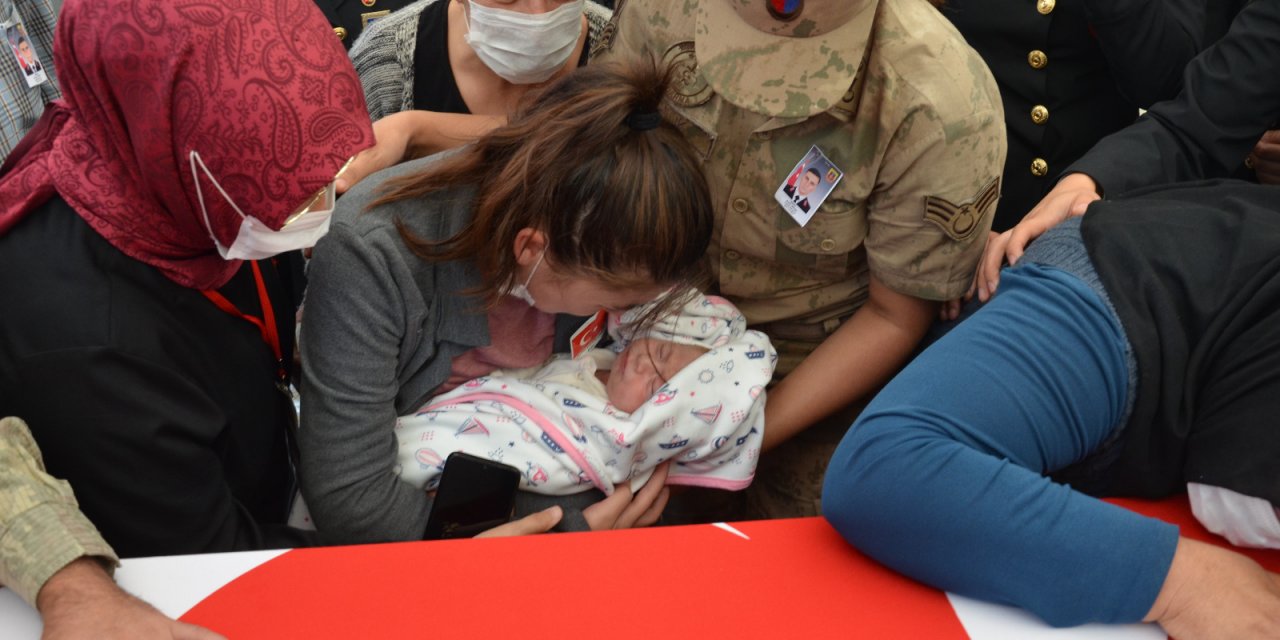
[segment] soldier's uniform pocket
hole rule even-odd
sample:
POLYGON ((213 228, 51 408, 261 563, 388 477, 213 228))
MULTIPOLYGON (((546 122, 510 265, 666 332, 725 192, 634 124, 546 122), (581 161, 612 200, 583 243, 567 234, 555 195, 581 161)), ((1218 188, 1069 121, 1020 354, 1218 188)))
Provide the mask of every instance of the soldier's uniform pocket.
POLYGON ((867 234, 867 221, 864 209, 846 200, 828 198, 805 226, 801 227, 783 210, 778 209, 778 227, 775 257, 778 264, 813 270, 814 279, 822 280, 846 276, 865 261, 865 252, 861 249, 867 234))

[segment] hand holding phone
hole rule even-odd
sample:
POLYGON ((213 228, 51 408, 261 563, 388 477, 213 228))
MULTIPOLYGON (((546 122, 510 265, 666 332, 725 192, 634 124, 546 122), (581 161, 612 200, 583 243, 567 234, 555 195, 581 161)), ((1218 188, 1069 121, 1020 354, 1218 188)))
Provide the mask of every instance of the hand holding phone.
POLYGON ((423 538, 427 540, 473 537, 477 534, 505 523, 510 519, 521 473, 512 466, 461 452, 454 452, 447 457, 423 538))
POLYGON ((476 535, 475 538, 496 537, 506 537, 530 535, 545 533, 554 529, 563 517, 563 509, 559 506, 553 506, 548 508, 484 531, 476 535))

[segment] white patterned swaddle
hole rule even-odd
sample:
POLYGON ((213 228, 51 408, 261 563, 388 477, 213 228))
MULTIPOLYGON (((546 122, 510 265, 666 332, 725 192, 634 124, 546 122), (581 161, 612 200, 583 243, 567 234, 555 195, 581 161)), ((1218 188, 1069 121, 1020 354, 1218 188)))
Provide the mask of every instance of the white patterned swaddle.
MULTIPOLYGON (((509 464, 523 472, 522 489, 543 494, 568 495, 595 487, 610 495, 615 484, 629 481, 638 487, 663 462, 672 461, 667 483, 735 490, 745 488, 753 479, 763 433, 765 390, 776 364, 776 353, 765 334, 747 329, 741 313, 725 300, 698 294, 677 313, 664 319, 640 336, 628 335, 627 327, 644 309, 630 311, 611 330, 621 347, 633 338, 648 337, 710 348, 690 364, 675 374, 642 406, 630 414, 617 410, 605 398, 602 387, 565 381, 593 379, 597 359, 554 359, 531 376, 518 378, 500 373, 475 379, 450 392, 435 398, 415 414, 398 418, 396 429, 399 446, 398 470, 402 480, 427 489, 435 488, 447 454, 458 450, 509 464)), ((612 353, 598 360, 611 362, 612 353)))

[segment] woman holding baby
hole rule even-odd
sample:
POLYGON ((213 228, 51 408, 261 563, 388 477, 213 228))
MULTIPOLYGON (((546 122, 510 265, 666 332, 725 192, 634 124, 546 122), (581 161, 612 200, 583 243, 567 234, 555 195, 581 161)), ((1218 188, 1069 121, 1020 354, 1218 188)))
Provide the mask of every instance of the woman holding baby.
MULTIPOLYGON (((551 353, 555 313, 590 315, 601 309, 618 311, 652 300, 665 290, 697 279, 712 227, 712 210, 697 160, 678 131, 657 114, 666 79, 651 65, 589 67, 564 77, 530 100, 509 124, 457 153, 402 164, 363 181, 342 198, 328 234, 315 248, 300 343, 304 367, 300 467, 302 490, 322 539, 332 544, 421 538, 431 502, 431 496, 396 476, 396 416, 417 410, 427 399, 495 369, 540 365, 551 353)), ((558 501, 564 518, 548 512, 519 531, 546 530, 559 519, 561 529, 614 528, 654 523, 666 502, 662 470, 633 497, 625 485, 606 501, 594 491, 558 501)), ((517 505, 517 513, 529 513, 549 504, 527 494, 517 505)))

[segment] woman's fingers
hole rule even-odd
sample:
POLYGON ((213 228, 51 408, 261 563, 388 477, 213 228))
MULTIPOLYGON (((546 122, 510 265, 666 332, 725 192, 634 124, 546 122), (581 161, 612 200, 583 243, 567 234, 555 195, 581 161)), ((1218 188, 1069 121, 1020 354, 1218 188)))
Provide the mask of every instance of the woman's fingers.
POLYGON ((615 524, 614 528, 631 528, 637 526, 648 526, 656 522, 662 511, 665 507, 669 492, 665 487, 670 463, 664 463, 656 468, 654 472, 626 507, 615 524))
POLYGON ((375 145, 357 154, 351 163, 335 182, 335 191, 340 194, 345 192, 364 178, 378 171, 403 161, 412 133, 412 121, 399 114, 392 114, 373 123, 375 145))
POLYGON ((1005 262, 1005 249, 1009 241, 1011 232, 1007 231, 989 239, 979 266, 976 282, 976 290, 980 301, 985 302, 993 295, 998 284, 999 272, 1005 262))
POLYGON ((633 493, 628 483, 616 484, 613 495, 585 509, 583 515, 592 530, 620 529, 651 525, 658 520, 669 498, 669 492, 665 486, 668 473, 668 463, 659 466, 639 491, 633 493))
POLYGON ((522 518, 485 531, 475 536, 478 538, 515 536, 545 533, 554 527, 561 519, 563 515, 562 509, 558 506, 553 506, 547 509, 531 514, 522 518))

